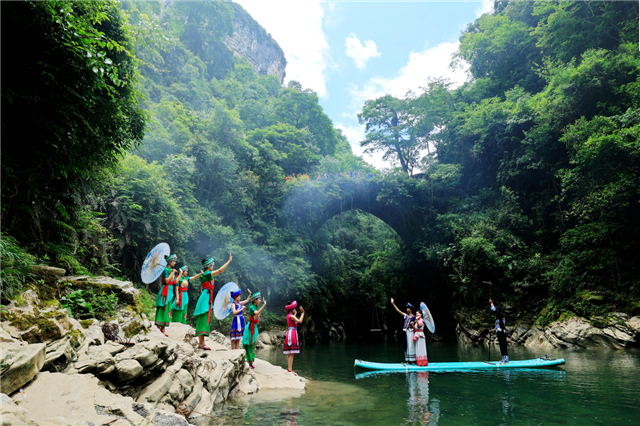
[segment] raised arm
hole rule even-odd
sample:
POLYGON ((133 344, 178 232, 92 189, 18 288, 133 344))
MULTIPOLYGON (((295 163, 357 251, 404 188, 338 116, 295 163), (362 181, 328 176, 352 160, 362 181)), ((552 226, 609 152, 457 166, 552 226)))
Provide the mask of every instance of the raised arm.
POLYGON ((262 306, 262 307, 256 311, 256 315, 260 315, 264 308, 265 308, 267 303, 265 299, 262 306))
POLYGON ((199 273, 193 276, 188 278, 189 281, 193 279, 199 278, 203 273, 202 269, 199 273))
POLYGON ((301 315, 299 319, 297 317, 292 315, 291 317, 295 322, 300 323, 303 321, 304 315, 304 309, 301 307, 300 306, 301 315))
POLYGON ((250 289, 247 289, 248 293, 249 293, 246 300, 238 302, 242 305, 246 305, 249 302, 251 293, 250 289))
POLYGON ((392 298, 390 299, 391 303, 397 312, 403 316, 404 318, 405 314, 405 313, 398 309, 394 302, 394 299, 392 298))
POLYGON ((233 258, 231 253, 229 253, 230 255, 229 259, 222 267, 217 270, 212 272, 212 275, 217 275, 223 272, 228 266, 231 263, 232 259, 233 258))

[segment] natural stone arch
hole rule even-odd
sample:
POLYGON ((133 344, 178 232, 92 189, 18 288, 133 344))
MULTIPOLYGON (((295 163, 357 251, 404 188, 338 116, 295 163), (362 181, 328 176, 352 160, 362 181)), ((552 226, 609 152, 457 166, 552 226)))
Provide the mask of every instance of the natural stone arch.
POLYGON ((294 225, 308 227, 310 232, 314 233, 331 218, 348 210, 358 209, 373 215, 389 225, 400 236, 407 247, 411 248, 413 244, 422 234, 422 225, 426 218, 426 210, 420 205, 421 197, 417 194, 409 194, 394 197, 394 202, 380 201, 379 196, 384 190, 384 181, 365 179, 340 179, 335 181, 323 182, 311 182, 295 187, 285 203, 285 207, 280 219, 282 225, 294 225))

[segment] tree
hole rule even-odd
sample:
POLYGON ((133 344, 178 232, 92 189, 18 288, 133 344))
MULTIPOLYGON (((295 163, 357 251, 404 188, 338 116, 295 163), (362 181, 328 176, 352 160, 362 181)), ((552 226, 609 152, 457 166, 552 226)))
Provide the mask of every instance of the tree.
POLYGON ((140 94, 137 89, 138 73, 128 26, 115 1, 101 2, 27 1, 2 4, 3 29, 15 37, 12 43, 3 47, 3 60, 13 68, 11 78, 4 78, 2 88, 2 210, 2 226, 21 240, 36 243, 59 239, 60 233, 76 222, 75 212, 84 209, 87 194, 103 176, 105 168, 113 167, 126 151, 140 144, 147 116, 140 107, 140 94))
POLYGON ((367 101, 358 117, 360 124, 365 124, 366 139, 360 142, 367 153, 378 152, 383 152, 385 161, 391 159, 399 162, 402 170, 412 176, 414 167, 418 165, 420 151, 424 144, 416 139, 412 133, 412 117, 407 100, 398 99, 388 94, 378 99, 367 101))

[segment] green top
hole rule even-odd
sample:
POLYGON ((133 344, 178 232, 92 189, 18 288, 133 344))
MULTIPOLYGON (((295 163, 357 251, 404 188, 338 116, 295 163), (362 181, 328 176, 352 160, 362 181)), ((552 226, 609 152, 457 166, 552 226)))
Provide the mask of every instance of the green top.
POLYGON ((203 283, 214 280, 213 271, 204 271, 200 278, 201 279, 201 283, 203 283))
POLYGON ((162 274, 163 284, 167 281, 171 273, 171 269, 169 267, 165 267, 162 274))
POLYGON ((256 305, 252 304, 248 307, 248 315, 251 316, 255 316, 258 309, 258 308, 256 305))

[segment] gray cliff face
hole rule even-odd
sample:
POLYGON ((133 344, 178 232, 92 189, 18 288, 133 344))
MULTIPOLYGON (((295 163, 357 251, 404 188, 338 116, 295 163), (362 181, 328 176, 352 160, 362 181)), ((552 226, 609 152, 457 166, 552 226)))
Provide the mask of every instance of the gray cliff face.
POLYGON ((286 61, 283 51, 274 39, 240 6, 234 3, 232 5, 234 13, 234 24, 235 30, 232 37, 226 36, 225 45, 237 55, 243 56, 252 64, 254 71, 257 75, 276 75, 283 83, 285 75, 286 61))

